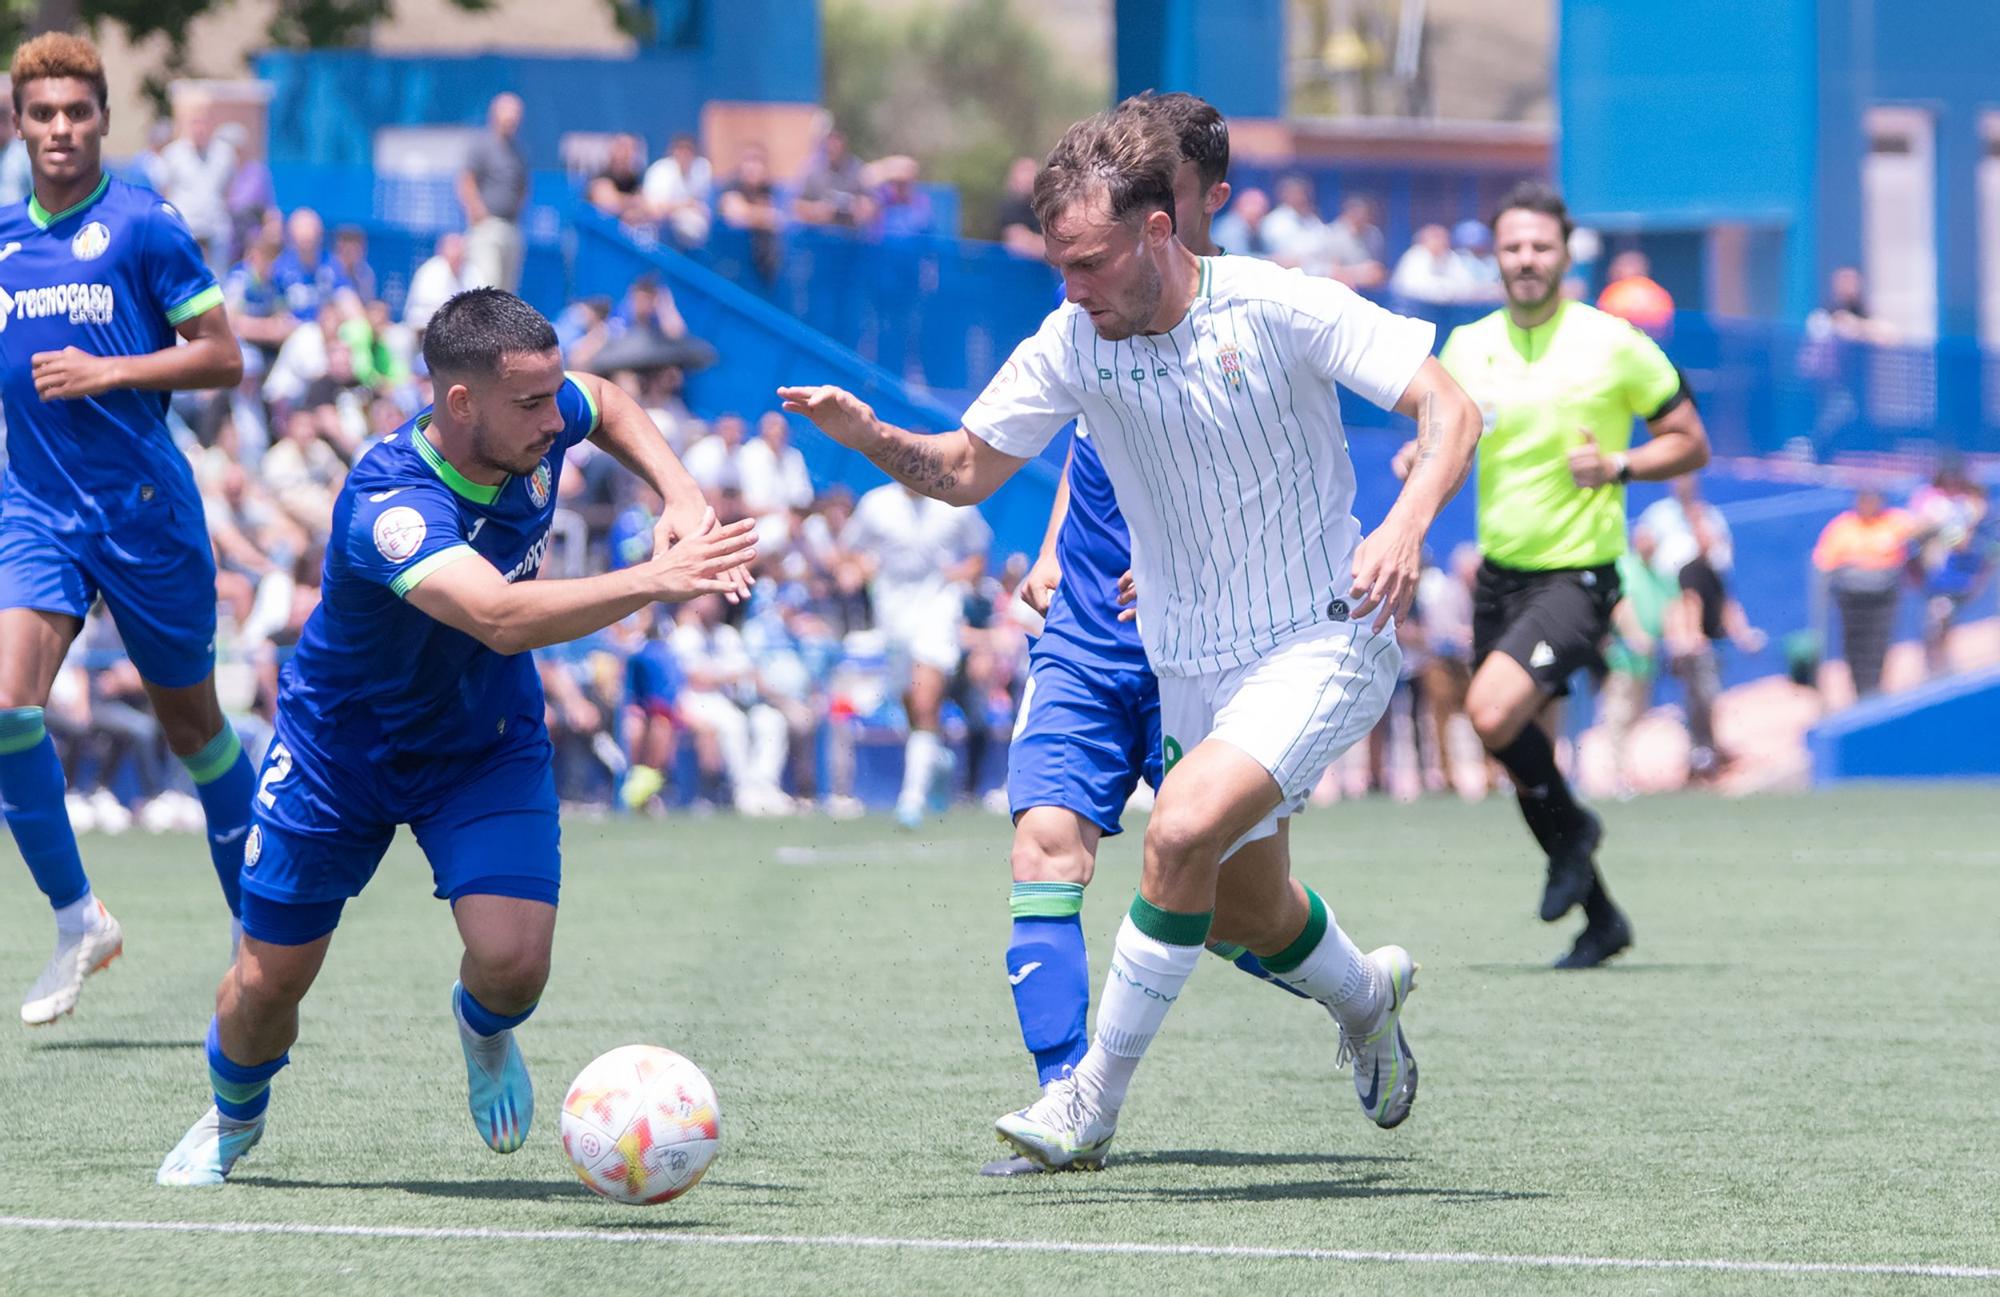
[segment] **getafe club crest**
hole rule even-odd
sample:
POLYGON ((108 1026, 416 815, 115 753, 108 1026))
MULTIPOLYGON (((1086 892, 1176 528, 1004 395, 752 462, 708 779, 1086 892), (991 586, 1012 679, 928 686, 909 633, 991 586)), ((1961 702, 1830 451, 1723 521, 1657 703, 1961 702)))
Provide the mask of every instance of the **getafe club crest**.
POLYGON ((85 261, 97 259, 108 249, 110 234, 107 226, 101 222, 93 221, 85 225, 72 239, 72 254, 77 260, 85 261))
POLYGON ((546 506, 550 498, 552 482, 552 475, 549 463, 545 460, 538 464, 528 482, 529 491, 533 505, 538 509, 546 506))
POLYGON ((1233 343, 1222 345, 1218 352, 1218 356, 1221 368, 1233 388, 1240 390, 1242 386, 1243 374, 1238 347, 1233 343))

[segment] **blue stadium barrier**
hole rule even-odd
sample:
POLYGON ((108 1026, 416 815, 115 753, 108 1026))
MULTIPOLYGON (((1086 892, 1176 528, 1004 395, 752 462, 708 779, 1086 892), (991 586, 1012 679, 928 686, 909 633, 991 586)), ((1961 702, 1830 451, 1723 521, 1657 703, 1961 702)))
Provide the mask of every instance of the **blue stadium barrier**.
MULTIPOLYGON (((723 358, 717 366, 689 377, 686 394, 690 407, 707 416, 733 411, 751 418, 777 405, 776 388, 782 385, 836 383, 856 393, 890 423, 924 432, 957 428, 961 411, 920 395, 898 379, 776 307, 666 247, 640 248, 615 221, 585 209, 575 214, 574 292, 621 297, 635 278, 652 274, 670 289, 691 332, 714 344, 723 358)), ((1003 486, 981 509, 995 534, 996 554, 1038 548, 1061 463, 1058 444, 1003 486)), ((796 442, 817 485, 844 484, 858 493, 883 483, 887 477, 864 457, 836 444, 802 419, 795 419, 796 442)))
POLYGON ((2000 729, 2000 666, 1932 682, 1910 690, 1865 701, 1835 715, 1808 733, 1814 784, 1825 785, 1853 779, 2000 779, 2000 746, 1992 738, 2000 729))

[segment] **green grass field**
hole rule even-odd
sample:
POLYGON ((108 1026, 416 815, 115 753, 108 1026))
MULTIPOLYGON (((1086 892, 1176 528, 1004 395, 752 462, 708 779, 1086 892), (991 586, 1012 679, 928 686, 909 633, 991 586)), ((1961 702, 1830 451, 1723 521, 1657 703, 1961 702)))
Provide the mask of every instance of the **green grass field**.
MULTIPOLYGON (((2000 1278, 2000 801, 1988 790, 1875 790, 1740 802, 1670 797, 1610 807, 1606 861, 1640 943, 1616 968, 1578 975, 1543 972, 1570 933, 1533 920, 1540 871, 1510 804, 1342 805, 1298 821, 1296 862, 1363 946, 1398 940, 1425 965, 1407 1022, 1424 1081, 1412 1120, 1384 1133, 1361 1117, 1324 1013, 1214 961, 1200 970, 1139 1074, 1106 1172, 997 1182, 973 1173, 996 1150, 989 1123, 1033 1094, 1000 963, 1008 925, 1005 822, 968 812, 911 837, 881 821, 572 823, 554 979, 523 1041, 543 1099, 528 1146, 502 1161, 473 1134, 447 999, 457 959, 453 929, 406 837, 347 916, 274 1096, 270 1133, 227 1188, 158 1190, 154 1167, 208 1100, 199 1045, 227 948, 219 900, 198 842, 188 838, 87 840, 96 885, 128 930, 125 957, 89 984, 77 1016, 45 1030, 0 1029, 0 1293, 1116 1292, 1799 1293, 1971 1292, 2000 1278), (574 1071, 603 1048, 634 1041, 668 1044, 701 1063, 723 1097, 724 1152, 704 1183, 679 1203, 630 1210, 592 1198, 571 1176, 554 1135, 558 1099, 574 1071), (1524 1257, 1988 1267, 1986 1276, 1529 1265, 1524 1257), (270 1233, 28 1228, 24 1220, 265 1224, 270 1233), (1269 1254, 1263 1249, 1481 1254, 1458 1262, 1269 1254), (1018 1250, 940 1250, 938 1240, 1021 1241, 1018 1250), (1105 1244, 1208 1245, 1209 1252, 1120 1251, 1105 1244), (422 1229, 504 1231, 496 1237, 414 1237, 422 1229)), ((47 914, 12 855, 0 871, 0 986, 25 987, 46 955, 47 914)), ((1108 845, 1086 911, 1096 977, 1136 878, 1137 836, 1108 845)))

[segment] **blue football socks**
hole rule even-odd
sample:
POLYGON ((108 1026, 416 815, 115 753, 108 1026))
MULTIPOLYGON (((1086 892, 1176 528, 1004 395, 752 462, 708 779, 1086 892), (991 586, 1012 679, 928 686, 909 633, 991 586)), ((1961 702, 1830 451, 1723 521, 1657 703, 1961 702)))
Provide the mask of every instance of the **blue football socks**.
POLYGON ((215 1106, 223 1117, 236 1122, 254 1121, 268 1108, 270 1083, 273 1077, 289 1063, 288 1053, 264 1063, 245 1065, 234 1062, 225 1055, 221 1047, 217 1022, 212 1017, 206 1039, 206 1052, 215 1106))
POLYGON ((255 774, 234 727, 225 722, 223 729, 198 752, 181 758, 192 778, 205 813, 211 860, 232 916, 241 917, 240 878, 247 834, 251 819, 255 774))
POLYGON ((45 728, 43 707, 0 709, 0 807, 36 883, 54 909, 61 910, 83 899, 90 891, 65 803, 65 783, 61 763, 45 728))
POLYGON ((1009 901, 1014 920, 1006 957, 1008 976, 1025 1045, 1034 1054, 1040 1083, 1045 1086, 1070 1072, 1082 1058, 1088 1045, 1089 966, 1080 920, 1083 885, 1059 882, 1014 883, 1009 901))

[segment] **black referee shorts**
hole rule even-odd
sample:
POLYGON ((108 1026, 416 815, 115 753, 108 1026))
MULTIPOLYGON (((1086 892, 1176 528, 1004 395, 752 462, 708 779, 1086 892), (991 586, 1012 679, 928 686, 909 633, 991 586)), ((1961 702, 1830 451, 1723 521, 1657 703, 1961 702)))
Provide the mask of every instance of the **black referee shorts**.
POLYGON ((1473 597, 1474 670, 1490 653, 1499 652, 1521 664, 1544 692, 1556 697, 1567 695, 1569 678, 1581 667, 1600 673, 1605 669, 1601 651, 1610 627, 1611 613, 1621 594, 1616 565, 1579 569, 1532 571, 1503 567, 1488 560, 1479 569, 1473 597))

